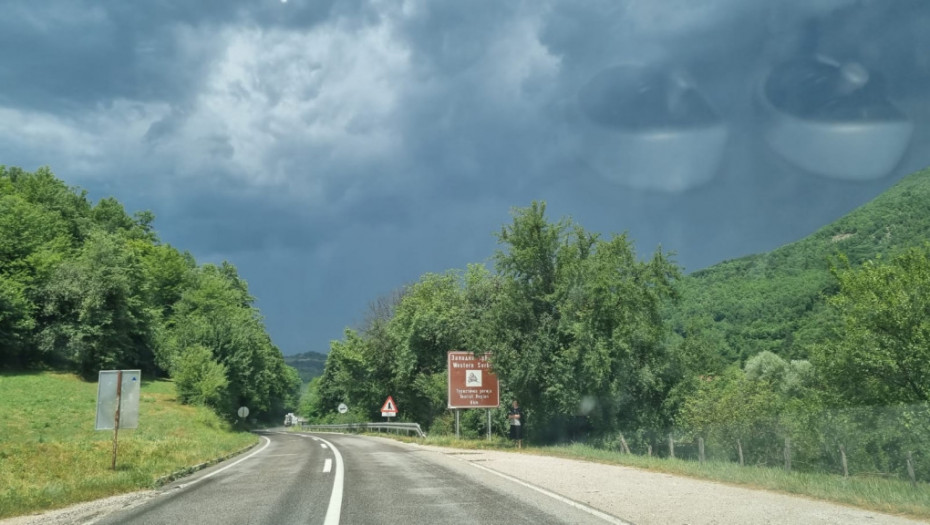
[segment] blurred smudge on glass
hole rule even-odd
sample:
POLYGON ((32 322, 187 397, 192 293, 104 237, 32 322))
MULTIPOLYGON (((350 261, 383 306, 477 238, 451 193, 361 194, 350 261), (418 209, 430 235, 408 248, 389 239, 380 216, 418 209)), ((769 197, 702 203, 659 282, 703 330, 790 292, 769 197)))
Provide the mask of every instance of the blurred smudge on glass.
POLYGON ((589 395, 583 397, 580 402, 578 412, 582 415, 588 415, 592 413, 598 406, 598 400, 594 397, 589 395))
POLYGON ((888 98, 883 76, 854 61, 840 62, 821 56, 786 61, 775 66, 765 77, 760 86, 758 99, 764 121, 764 135, 769 146, 792 164, 810 172, 837 179, 868 180, 883 177, 893 170, 906 150, 913 131, 913 124, 888 98))
POLYGON ((595 75, 578 91, 578 103, 583 119, 581 146, 581 155, 596 172, 606 179, 635 188, 671 191, 682 191, 704 184, 713 178, 718 169, 728 136, 727 128, 706 98, 685 72, 673 68, 668 70, 637 65, 621 65, 605 69, 595 75))

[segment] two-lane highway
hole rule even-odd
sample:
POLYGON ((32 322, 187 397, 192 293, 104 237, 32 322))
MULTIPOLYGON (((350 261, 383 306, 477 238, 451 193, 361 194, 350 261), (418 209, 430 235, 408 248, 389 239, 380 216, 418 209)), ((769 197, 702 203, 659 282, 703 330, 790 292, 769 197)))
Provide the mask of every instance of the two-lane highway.
POLYGON ((262 434, 262 443, 247 454, 165 487, 159 496, 137 506, 108 516, 96 524, 323 524, 479 524, 620 523, 579 509, 577 505, 474 466, 451 455, 438 454, 388 440, 350 435, 271 432, 262 434))

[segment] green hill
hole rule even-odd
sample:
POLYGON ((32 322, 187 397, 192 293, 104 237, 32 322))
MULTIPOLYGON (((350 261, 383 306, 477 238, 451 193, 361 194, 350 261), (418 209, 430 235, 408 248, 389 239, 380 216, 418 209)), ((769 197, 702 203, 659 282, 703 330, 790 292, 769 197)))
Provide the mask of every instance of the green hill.
POLYGON ((179 404, 175 382, 151 379, 143 376, 139 406, 138 429, 120 429, 117 470, 111 470, 113 431, 94 431, 98 385, 72 374, 52 372, 25 373, 0 373, 0 397, 4 402, 4 421, 0 428, 0 509, 0 519, 67 506, 75 503, 159 486, 171 476, 189 473, 193 466, 215 461, 259 442, 256 435, 240 431, 206 407, 179 404))
POLYGON ((297 370, 303 383, 308 383, 314 378, 322 375, 326 360, 327 354, 311 351, 298 354, 284 356, 285 363, 297 370))
POLYGON ((682 301, 669 315, 676 331, 686 337, 696 337, 712 346, 728 361, 742 360, 766 349, 787 358, 807 358, 806 345, 821 339, 832 322, 831 313, 825 306, 825 298, 836 292, 836 282, 830 271, 831 264, 840 264, 839 254, 845 255, 853 268, 873 258, 892 256, 907 248, 921 245, 930 238, 930 168, 905 177, 877 198, 803 239, 766 253, 726 261, 689 275, 682 282, 682 301))
POLYGON ((155 215, 147 210, 130 214, 114 196, 92 203, 83 189, 70 187, 45 167, 31 173, 20 168, 0 166, 0 370, 24 371, 50 369, 80 373, 85 379, 95 379, 100 369, 140 369, 148 377, 173 377, 181 402, 208 405, 223 417, 232 419, 238 406, 249 405, 253 417, 273 422, 298 403, 300 384, 296 371, 286 366, 280 351, 273 343, 246 282, 232 263, 198 264, 193 256, 161 241, 154 227, 155 215))

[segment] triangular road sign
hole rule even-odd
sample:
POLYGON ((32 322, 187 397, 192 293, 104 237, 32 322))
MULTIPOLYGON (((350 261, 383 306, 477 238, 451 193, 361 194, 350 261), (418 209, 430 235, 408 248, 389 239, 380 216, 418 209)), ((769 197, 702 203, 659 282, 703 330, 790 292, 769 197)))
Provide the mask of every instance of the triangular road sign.
POLYGON ((381 413, 392 413, 396 414, 398 410, 396 404, 391 396, 388 396, 387 400, 386 400, 381 409, 381 413))

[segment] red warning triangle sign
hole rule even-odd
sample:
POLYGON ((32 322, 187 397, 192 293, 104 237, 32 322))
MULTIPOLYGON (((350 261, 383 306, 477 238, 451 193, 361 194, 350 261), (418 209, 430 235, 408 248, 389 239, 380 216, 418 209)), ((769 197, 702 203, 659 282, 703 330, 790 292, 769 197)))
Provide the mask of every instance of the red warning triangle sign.
POLYGON ((388 396, 388 397, 381 409, 381 413, 397 413, 397 408, 396 404, 393 399, 392 396, 388 396))

